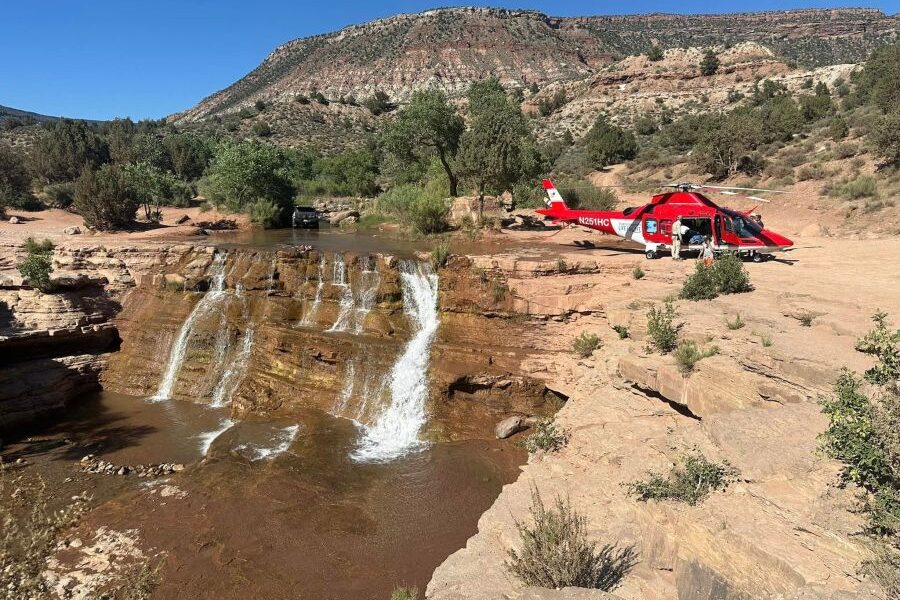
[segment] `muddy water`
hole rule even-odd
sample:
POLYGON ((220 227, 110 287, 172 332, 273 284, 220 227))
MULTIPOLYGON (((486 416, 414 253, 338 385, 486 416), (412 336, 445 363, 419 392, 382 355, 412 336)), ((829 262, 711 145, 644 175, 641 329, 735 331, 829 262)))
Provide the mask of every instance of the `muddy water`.
POLYGON ((352 422, 309 410, 293 420, 254 419, 237 423, 212 438, 203 435, 223 430, 227 417, 226 411, 178 401, 151 403, 127 396, 102 394, 84 403, 70 424, 82 431, 81 446, 115 463, 197 462, 165 482, 186 492, 183 497, 169 496, 163 503, 147 484, 137 483, 90 514, 86 526, 139 530, 144 545, 168 554, 156 598, 287 598, 384 599, 397 584, 417 585, 423 590, 435 567, 475 533, 478 516, 494 501, 502 486, 514 480, 526 455, 508 442, 478 441, 433 444, 420 451, 386 463, 361 463, 350 458, 362 434, 352 422), (200 461, 205 444, 209 454, 200 461))

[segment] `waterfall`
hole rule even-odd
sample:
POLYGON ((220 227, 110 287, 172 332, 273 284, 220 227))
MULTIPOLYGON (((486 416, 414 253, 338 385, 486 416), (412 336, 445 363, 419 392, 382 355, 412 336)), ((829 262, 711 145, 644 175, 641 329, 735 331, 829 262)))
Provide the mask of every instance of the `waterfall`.
POLYGON ((388 406, 377 416, 372 426, 366 426, 360 445, 354 454, 355 459, 365 461, 382 461, 392 459, 421 444, 417 434, 426 421, 425 406, 428 394, 428 372, 430 346, 439 324, 437 305, 438 277, 427 264, 403 260, 400 265, 401 283, 405 312, 414 326, 412 336, 391 370, 389 383, 390 399, 388 406))
POLYGON ((210 407, 223 407, 230 400, 231 396, 240 384, 247 367, 252 349, 254 330, 249 328, 245 333, 240 350, 233 358, 230 364, 222 376, 214 392, 210 407))
POLYGON ((339 303, 340 309, 339 314, 334 323, 328 330, 329 332, 340 331, 344 331, 348 328, 350 317, 353 311, 354 299, 352 288, 347 277, 347 273, 346 264, 342 255, 336 253, 334 261, 332 285, 344 288, 339 303))
POLYGON ((358 334, 362 333, 366 317, 374 306, 377 296, 377 292, 381 277, 374 265, 374 262, 371 257, 366 257, 361 274, 361 278, 359 294, 355 316, 355 322, 354 333, 358 334))
POLYGON ((273 256, 268 275, 267 289, 267 293, 273 291, 275 284, 275 278, 277 267, 277 255, 273 256))
POLYGON ((340 415, 346 410, 349 403, 352 398, 355 385, 355 363, 352 358, 348 360, 344 376, 344 384, 340 396, 331 414, 340 415))
POLYGON ((324 279, 325 259, 324 253, 320 259, 318 271, 318 279, 316 291, 312 306, 309 309, 300 321, 300 325, 311 325, 314 317, 318 310, 321 300, 322 291, 324 286, 324 279))
POLYGON ((187 349, 194 323, 198 317, 207 313, 225 297, 225 273, 226 253, 220 253, 215 255, 210 267, 212 283, 210 289, 196 305, 183 324, 170 352, 168 363, 158 390, 149 400, 155 401, 162 401, 170 398, 187 349))

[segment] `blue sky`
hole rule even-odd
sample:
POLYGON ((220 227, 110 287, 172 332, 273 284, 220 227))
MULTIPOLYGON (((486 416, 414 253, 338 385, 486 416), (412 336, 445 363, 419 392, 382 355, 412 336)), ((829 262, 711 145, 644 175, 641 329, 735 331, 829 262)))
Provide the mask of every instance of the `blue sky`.
MULTIPOLYGON (((0 104, 41 113, 95 119, 129 116, 136 119, 161 117, 189 107, 211 93, 225 87, 251 70, 276 46, 294 38, 332 31, 347 25, 402 12, 415 12, 442 5, 480 5, 535 9, 558 16, 660 12, 709 13, 859 5, 859 1, 825 2, 782 0, 732 0, 728 2, 633 0, 627 4, 578 0, 532 0, 456 3, 450 1, 292 0, 38 0, 22 1, 6 0, 0 8, 0 57, 0 104)), ((900 13, 900 0, 880 0, 867 5, 891 14, 900 13)))

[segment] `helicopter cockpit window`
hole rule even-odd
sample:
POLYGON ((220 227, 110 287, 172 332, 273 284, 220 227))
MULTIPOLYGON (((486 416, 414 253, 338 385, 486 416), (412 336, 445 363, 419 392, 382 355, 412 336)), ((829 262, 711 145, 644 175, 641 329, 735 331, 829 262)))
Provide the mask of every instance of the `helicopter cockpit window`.
POLYGON ((628 207, 623 210, 623 214, 624 216, 628 216, 638 208, 635 207, 628 207))
POLYGON ((657 219, 647 219, 645 222, 645 233, 649 234, 653 234, 657 233, 657 219))
POLYGON ((732 220, 730 217, 727 216, 723 218, 724 227, 727 232, 733 233, 734 231, 732 220))

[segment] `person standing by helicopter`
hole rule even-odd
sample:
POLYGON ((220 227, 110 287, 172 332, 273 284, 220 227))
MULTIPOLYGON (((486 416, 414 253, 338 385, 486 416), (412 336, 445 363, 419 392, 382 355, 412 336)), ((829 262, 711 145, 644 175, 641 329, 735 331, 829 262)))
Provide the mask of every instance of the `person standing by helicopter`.
POLYGON ((671 235, 672 237, 672 246, 671 244, 672 258, 675 260, 681 260, 680 256, 682 239, 683 236, 688 233, 689 229, 688 227, 683 225, 679 215, 672 225, 671 235))

